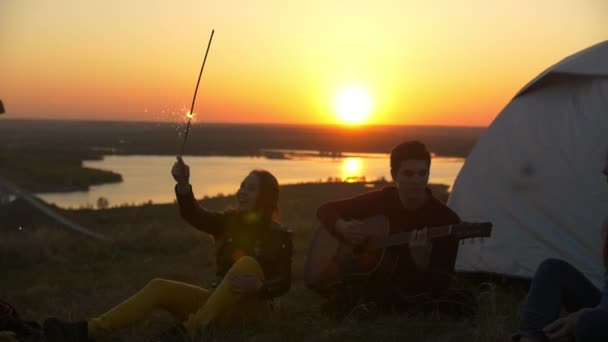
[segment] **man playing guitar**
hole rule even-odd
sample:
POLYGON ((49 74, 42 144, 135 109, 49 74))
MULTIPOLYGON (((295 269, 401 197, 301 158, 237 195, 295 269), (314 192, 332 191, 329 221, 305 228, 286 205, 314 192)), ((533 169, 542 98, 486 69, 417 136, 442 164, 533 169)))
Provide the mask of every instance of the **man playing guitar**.
POLYGON ((435 197, 427 186, 428 185, 431 156, 425 145, 417 141, 409 141, 396 146, 392 151, 390 157, 391 175, 396 185, 362 194, 352 198, 329 202, 318 208, 317 217, 328 232, 345 243, 357 246, 364 245, 370 234, 362 229, 362 220, 374 216, 383 216, 388 219, 390 235, 405 232, 412 232, 409 243, 387 248, 386 255, 397 262, 385 278, 378 277, 362 284, 350 284, 347 280, 338 286, 328 295, 330 299, 324 308, 327 313, 337 315, 346 313, 357 304, 366 303, 373 303, 383 310, 448 311, 453 312, 455 308, 460 314, 471 309, 470 303, 461 305, 465 296, 459 295, 455 299, 449 288, 459 244, 458 240, 447 237, 430 240, 428 228, 460 223, 458 215, 435 197), (457 309, 451 304, 449 309, 440 303, 449 303, 460 305, 457 309))

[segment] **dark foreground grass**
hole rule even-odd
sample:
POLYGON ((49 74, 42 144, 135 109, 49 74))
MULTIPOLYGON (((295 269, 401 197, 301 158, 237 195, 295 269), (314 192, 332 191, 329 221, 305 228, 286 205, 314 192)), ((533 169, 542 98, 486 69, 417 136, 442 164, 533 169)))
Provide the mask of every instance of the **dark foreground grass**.
MULTIPOLYGON (((0 297, 16 305, 25 318, 39 321, 50 315, 73 320, 95 316, 110 308, 138 290, 153 278, 166 278, 206 286, 214 273, 213 245, 211 239, 181 221, 174 204, 117 208, 99 211, 84 210, 62 211, 64 215, 111 237, 111 242, 94 241, 59 227, 41 217, 27 215, 27 210, 15 203, 12 207, 4 208, 4 217, 11 217, 12 223, 0 231, 0 297), (20 219, 29 222, 20 230, 16 227, 20 219)), ((464 320, 456 320, 436 314, 388 316, 369 321, 333 321, 317 314, 323 299, 305 288, 302 278, 303 265, 309 241, 316 227, 314 212, 319 204, 331 199, 350 196, 385 184, 307 184, 287 186, 281 188, 281 220, 294 231, 293 285, 289 293, 281 299, 272 319, 255 327, 243 327, 221 333, 215 340, 226 341, 507 341, 517 322, 519 307, 525 294, 522 286, 458 277, 457 284, 475 289, 480 307, 477 316, 464 320)), ((117 333, 107 340, 142 341, 172 324, 172 317, 159 311, 132 327, 117 333)), ((233 201, 229 196, 204 200, 204 206, 224 210, 233 201)), ((446 187, 433 185, 434 192, 445 201, 447 196, 446 187)))

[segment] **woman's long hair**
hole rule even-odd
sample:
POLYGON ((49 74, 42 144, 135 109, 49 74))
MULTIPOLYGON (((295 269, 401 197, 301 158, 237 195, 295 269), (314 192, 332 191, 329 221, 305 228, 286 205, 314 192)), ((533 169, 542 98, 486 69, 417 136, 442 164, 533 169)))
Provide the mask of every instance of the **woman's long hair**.
POLYGON ((260 220, 265 226, 269 226, 273 219, 278 219, 279 184, 274 175, 265 170, 256 169, 250 172, 250 174, 254 175, 259 179, 258 194, 255 204, 255 207, 261 215, 260 220))

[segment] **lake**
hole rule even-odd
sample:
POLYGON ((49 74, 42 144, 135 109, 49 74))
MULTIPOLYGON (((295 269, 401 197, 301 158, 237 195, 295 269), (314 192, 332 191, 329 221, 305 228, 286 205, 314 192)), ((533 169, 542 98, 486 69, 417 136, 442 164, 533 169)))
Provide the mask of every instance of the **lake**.
MULTIPOLYGON (((309 182, 323 182, 338 179, 345 181, 371 181, 383 178, 390 179, 389 154, 342 154, 340 158, 322 157, 308 151, 289 153, 279 153, 280 159, 261 157, 194 156, 185 156, 184 160, 191 168, 191 181, 196 198, 221 194, 227 195, 235 193, 241 181, 251 170, 256 168, 268 170, 274 174, 281 184, 289 184, 309 182)), ((111 207, 126 204, 140 204, 150 201, 154 203, 169 203, 174 201, 173 187, 175 183, 169 172, 176 158, 168 156, 146 156, 138 155, 120 156, 110 155, 101 160, 84 162, 85 167, 107 170, 121 174, 124 182, 94 186, 88 191, 83 191, 64 193, 42 193, 37 195, 45 201, 64 208, 77 208, 96 205, 98 198, 103 197, 108 200, 111 207)), ((464 162, 463 158, 433 158, 430 182, 449 185, 451 187, 464 162)))

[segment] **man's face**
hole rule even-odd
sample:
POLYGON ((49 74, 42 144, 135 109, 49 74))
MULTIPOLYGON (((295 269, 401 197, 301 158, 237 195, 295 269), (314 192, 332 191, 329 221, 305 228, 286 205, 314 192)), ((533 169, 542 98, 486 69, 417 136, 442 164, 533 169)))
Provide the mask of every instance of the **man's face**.
POLYGON ((399 169, 393 173, 393 178, 397 186, 401 192, 407 194, 408 197, 416 197, 423 196, 425 193, 429 178, 429 167, 426 161, 422 160, 407 160, 401 162, 399 169))

